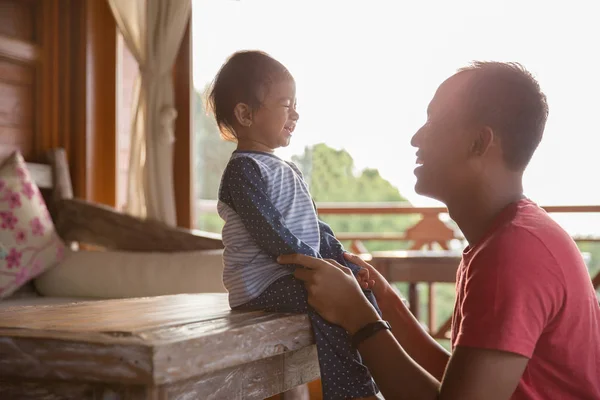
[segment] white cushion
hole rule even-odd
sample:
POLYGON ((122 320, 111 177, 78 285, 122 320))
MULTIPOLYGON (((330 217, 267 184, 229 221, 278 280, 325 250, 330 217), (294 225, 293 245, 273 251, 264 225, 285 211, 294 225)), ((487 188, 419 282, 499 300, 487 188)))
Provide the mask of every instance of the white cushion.
POLYGON ((164 253, 107 251, 67 251, 63 261, 40 276, 33 282, 42 296, 108 298, 124 298, 141 297, 187 293, 226 293, 222 280, 222 250, 211 250, 164 253))

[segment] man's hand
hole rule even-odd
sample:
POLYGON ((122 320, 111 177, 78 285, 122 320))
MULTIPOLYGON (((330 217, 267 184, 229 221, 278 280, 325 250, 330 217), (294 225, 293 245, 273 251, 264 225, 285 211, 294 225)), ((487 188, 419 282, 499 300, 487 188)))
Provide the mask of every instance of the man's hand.
POLYGON ((294 275, 298 279, 304 281, 308 294, 308 303, 324 318, 330 322, 341 326, 352 334, 368 323, 379 320, 379 315, 365 297, 357 280, 349 269, 332 260, 325 260, 297 254, 279 256, 278 262, 282 264, 293 264, 302 266, 305 268, 297 268, 294 275))
POLYGON ((358 256, 351 253, 345 252, 344 257, 346 260, 366 270, 368 274, 369 287, 368 288, 372 290, 375 297, 378 303, 382 303, 389 302, 390 298, 396 297, 396 293, 389 283, 375 268, 358 256))
POLYGON ((363 290, 372 289, 375 283, 375 281, 370 279, 370 277, 369 270, 365 268, 361 268, 357 274, 356 279, 363 290))

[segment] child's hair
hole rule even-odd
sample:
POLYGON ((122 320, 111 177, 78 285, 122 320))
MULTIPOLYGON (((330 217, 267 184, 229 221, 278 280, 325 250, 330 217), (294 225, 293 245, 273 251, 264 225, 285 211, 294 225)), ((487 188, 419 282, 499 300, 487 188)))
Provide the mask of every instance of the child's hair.
POLYGON ((218 72, 211 86, 207 99, 208 107, 213 112, 222 137, 229 141, 237 141, 237 136, 234 129, 234 108, 239 103, 245 103, 254 111, 262 105, 258 94, 267 92, 270 84, 293 78, 285 66, 264 52, 260 51, 239 51, 230 56, 218 72))

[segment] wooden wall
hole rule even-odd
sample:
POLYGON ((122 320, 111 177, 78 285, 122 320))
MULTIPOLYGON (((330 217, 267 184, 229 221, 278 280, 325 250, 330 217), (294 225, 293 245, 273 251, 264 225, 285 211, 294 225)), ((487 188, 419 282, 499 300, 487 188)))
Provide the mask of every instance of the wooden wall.
MULTIPOLYGON (((117 204, 117 110, 117 27, 106 0, 0 0, 0 157, 19 148, 28 161, 43 161, 47 150, 57 147, 66 148, 75 195, 80 198, 113 206, 117 204)), ((176 200, 179 226, 190 227, 193 221, 191 180, 192 175, 191 116, 191 35, 189 24, 172 74, 175 80, 175 100, 178 113, 175 130, 175 154, 176 200)))
POLYGON ((116 198, 115 190, 116 76, 116 25, 106 0, 0 0, 0 153, 7 153, 19 148, 28 161, 41 161, 49 148, 64 147, 67 151, 76 196, 114 206, 116 198))
POLYGON ((17 148, 21 149, 27 158, 31 158, 34 153, 34 149, 39 138, 39 127, 35 123, 37 92, 39 88, 38 80, 36 76, 41 54, 39 43, 39 34, 36 30, 36 4, 30 1, 0 0, 0 153, 7 153, 17 148))

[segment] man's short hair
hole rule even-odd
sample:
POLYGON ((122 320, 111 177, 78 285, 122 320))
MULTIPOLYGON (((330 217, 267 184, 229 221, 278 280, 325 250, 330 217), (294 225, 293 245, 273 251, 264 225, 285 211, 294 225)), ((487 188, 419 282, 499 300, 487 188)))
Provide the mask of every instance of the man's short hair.
POLYGON ((549 111, 546 97, 535 78, 520 63, 486 62, 477 61, 459 70, 458 74, 469 74, 466 99, 467 113, 469 121, 491 127, 495 133, 499 135, 505 160, 509 168, 516 170, 524 170, 529 163, 542 138, 549 111))

